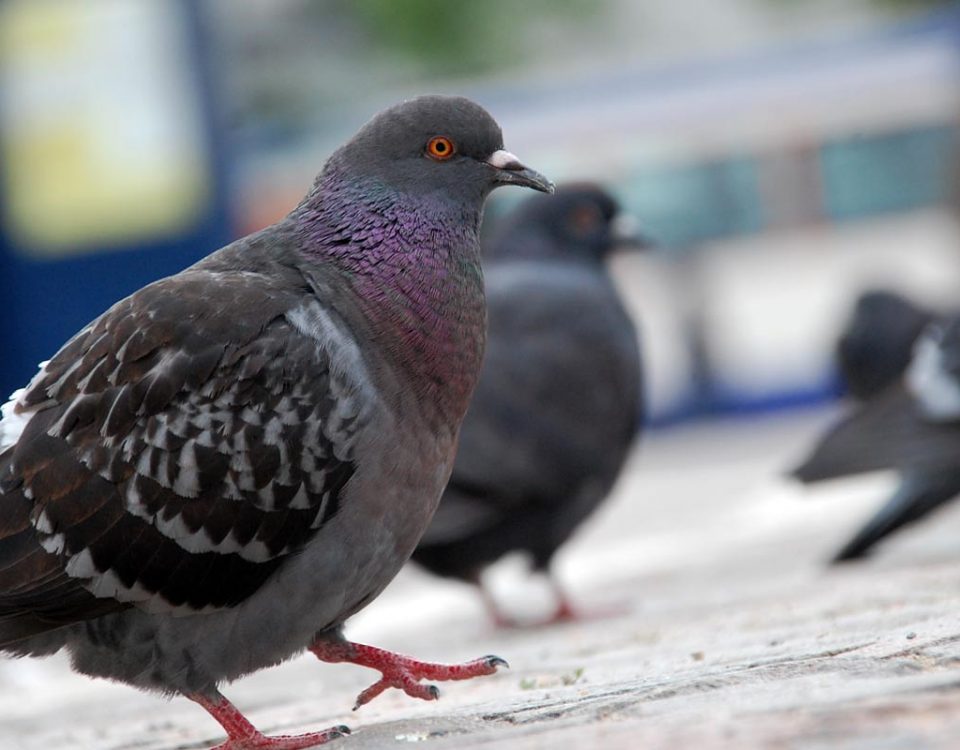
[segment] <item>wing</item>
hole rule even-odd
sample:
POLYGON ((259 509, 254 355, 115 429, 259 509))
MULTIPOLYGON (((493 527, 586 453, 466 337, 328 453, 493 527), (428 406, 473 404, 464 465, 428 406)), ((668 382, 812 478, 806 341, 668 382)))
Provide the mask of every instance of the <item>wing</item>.
POLYGON ((252 273, 223 274, 193 270, 152 285, 116 305, 73 338, 43 369, 19 398, 14 411, 24 425, 16 443, 0 455, 0 621, 9 620, 8 633, 36 632, 134 605, 152 611, 197 611, 234 605, 249 596, 338 511, 342 489, 354 471, 351 448, 362 420, 356 389, 344 367, 330 367, 337 353, 336 321, 316 303, 252 273))
POLYGON ((857 406, 821 439, 809 457, 791 473, 803 483, 813 482, 866 472, 894 469, 906 470, 921 469, 934 470, 956 465, 960 452, 960 427, 956 423, 931 420, 910 391, 902 384, 897 384, 879 396, 862 405, 857 406))

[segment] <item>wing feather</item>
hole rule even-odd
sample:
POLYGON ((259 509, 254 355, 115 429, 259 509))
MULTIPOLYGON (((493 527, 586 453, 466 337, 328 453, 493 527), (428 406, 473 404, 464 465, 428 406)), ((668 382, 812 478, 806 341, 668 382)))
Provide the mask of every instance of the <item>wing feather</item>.
POLYGON ((357 387, 352 374, 331 366, 337 342, 319 342, 290 321, 304 318, 302 297, 282 290, 265 276, 192 271, 153 284, 118 304, 75 336, 38 374, 15 404, 16 418, 27 421, 17 441, 0 455, 0 644, 13 633, 20 637, 133 605, 153 611, 198 610, 234 605, 254 593, 288 556, 302 548, 338 510, 342 490, 354 472, 352 446, 363 419, 342 420, 336 413, 339 397, 353 398, 357 387))

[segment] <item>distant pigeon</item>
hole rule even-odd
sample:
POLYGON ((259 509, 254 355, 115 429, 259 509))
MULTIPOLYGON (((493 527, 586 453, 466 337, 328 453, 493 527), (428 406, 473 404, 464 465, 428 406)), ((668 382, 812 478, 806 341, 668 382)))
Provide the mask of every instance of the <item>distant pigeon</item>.
POLYGON ((229 737, 219 750, 303 748, 347 733, 345 726, 297 737, 265 738, 218 691, 217 684, 278 663, 308 648, 322 661, 356 663, 381 671, 383 678, 358 696, 357 707, 391 686, 430 701, 439 693, 420 679, 462 679, 494 672, 504 661, 494 656, 455 666, 428 664, 343 639, 344 621, 373 600, 403 566, 429 522, 452 467, 458 429, 478 376, 484 343, 484 300, 477 239, 484 199, 493 188, 508 183, 548 191, 551 183, 504 150, 500 128, 483 108, 463 98, 421 97, 382 111, 331 157, 303 201, 282 221, 214 253, 181 273, 154 283, 121 301, 80 331, 3 408, 0 438, 0 652, 38 657, 66 648, 77 671, 192 699, 217 719, 229 737))
MULTIPOLYGON (((637 334, 603 262, 624 239, 636 245, 637 235, 618 232, 626 220, 609 194, 595 185, 579 184, 558 188, 555 195, 529 199, 499 227, 485 253, 489 326, 487 351, 480 381, 463 426, 453 474, 437 513, 412 558, 431 572, 479 584, 482 570, 509 552, 528 552, 536 571, 547 572, 555 552, 607 496, 622 467, 641 424, 641 373, 637 334)), ((559 603, 553 620, 573 618, 574 610, 551 577, 559 603)), ((486 603, 498 625, 515 624, 480 586, 486 603)))
POLYGON ((856 406, 818 444, 809 458, 792 473, 805 484, 870 471, 893 469, 899 472, 901 479, 898 489, 882 508, 834 557, 835 563, 862 557, 880 540, 894 531, 923 517, 960 493, 960 318, 955 318, 947 322, 930 324, 918 342, 905 377, 879 394, 856 406))
POLYGON ((918 306, 902 295, 888 290, 877 289, 865 292, 858 298, 851 317, 837 344, 837 363, 845 389, 854 399, 865 400, 876 395, 899 379, 909 364, 915 343, 926 325, 936 318, 934 313, 918 306))

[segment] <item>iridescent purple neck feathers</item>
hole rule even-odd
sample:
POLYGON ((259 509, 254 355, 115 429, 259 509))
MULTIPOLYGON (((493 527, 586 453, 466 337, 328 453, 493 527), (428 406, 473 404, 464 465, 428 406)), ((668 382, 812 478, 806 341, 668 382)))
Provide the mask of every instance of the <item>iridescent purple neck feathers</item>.
POLYGON ((461 420, 478 376, 485 338, 485 309, 478 237, 482 206, 455 205, 437 193, 412 198, 374 181, 345 177, 337 168, 327 168, 294 214, 303 242, 301 250, 309 261, 332 266, 355 290, 366 318, 392 359, 411 377, 413 390, 423 399, 433 402, 447 418, 461 420))

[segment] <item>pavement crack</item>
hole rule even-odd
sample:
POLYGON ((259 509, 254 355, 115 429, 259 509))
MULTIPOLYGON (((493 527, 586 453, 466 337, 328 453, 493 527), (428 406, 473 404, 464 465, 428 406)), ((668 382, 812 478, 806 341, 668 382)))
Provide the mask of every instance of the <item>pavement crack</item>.
POLYGON ((886 660, 899 658, 921 656, 928 649, 949 645, 960 642, 960 635, 952 635, 933 640, 925 643, 913 644, 908 648, 879 657, 883 660, 886 660))

